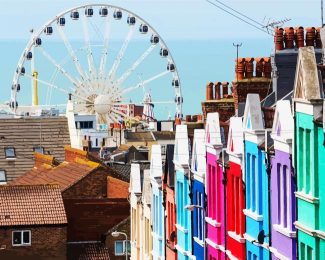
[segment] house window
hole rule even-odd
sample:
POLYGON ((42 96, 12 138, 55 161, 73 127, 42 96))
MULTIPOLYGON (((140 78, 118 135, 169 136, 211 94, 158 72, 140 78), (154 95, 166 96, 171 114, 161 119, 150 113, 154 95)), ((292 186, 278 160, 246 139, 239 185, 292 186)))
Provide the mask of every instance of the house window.
POLYGON ((246 167, 247 187, 247 195, 248 193, 247 200, 247 209, 249 209, 253 212, 257 212, 255 213, 261 214, 261 209, 259 209, 259 192, 257 183, 259 183, 259 177, 257 173, 257 161, 256 156, 249 153, 247 155, 246 167))
POLYGON ((42 147, 34 147, 34 152, 44 154, 44 148, 42 147))
POLYGON ((217 189, 215 188, 217 184, 216 168, 214 166, 210 165, 209 166, 209 171, 208 194, 208 199, 210 195, 210 197, 208 205, 208 213, 209 217, 215 220, 216 220, 217 216, 216 208, 217 200, 217 189))
POLYGON ((79 129, 92 129, 93 127, 93 121, 78 121, 80 122, 75 122, 76 128, 79 129))
POLYGON ((115 241, 115 255, 117 256, 121 256, 125 255, 126 251, 127 249, 129 253, 130 251, 130 241, 122 240, 124 241, 120 240, 117 240, 119 241, 115 241))
POLYGON ((161 145, 161 149, 162 155, 166 155, 166 145, 161 145))
POLYGON ((13 231, 12 234, 12 245, 15 246, 27 246, 31 245, 31 231, 27 230, 22 230, 24 231, 13 231))
POLYGON ((233 209, 233 217, 234 215, 233 222, 233 232, 234 230, 236 234, 239 234, 240 232, 240 228, 241 210, 240 206, 241 200, 240 194, 241 190, 241 180, 240 178, 236 176, 232 176, 233 194, 233 201, 232 205, 233 209))
POLYGON ((8 183, 7 182, 6 178, 6 174, 5 170, 0 170, 0 185, 8 183))
POLYGON ((13 147, 6 147, 5 150, 5 155, 6 159, 15 158, 16 158, 15 148, 13 147))
POLYGON ((178 225, 179 223, 182 227, 183 226, 185 222, 184 219, 185 216, 184 211, 183 191, 183 184, 181 182, 177 182, 178 191, 177 192, 177 199, 179 207, 178 214, 177 213, 178 225))

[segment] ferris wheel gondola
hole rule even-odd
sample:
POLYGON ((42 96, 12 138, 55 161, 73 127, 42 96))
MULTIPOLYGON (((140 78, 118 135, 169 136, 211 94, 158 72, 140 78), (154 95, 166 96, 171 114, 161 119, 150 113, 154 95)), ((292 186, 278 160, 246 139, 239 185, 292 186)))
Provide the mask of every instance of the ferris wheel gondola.
MULTIPOLYGON (((155 100, 159 95, 155 95, 154 90, 152 94, 153 103, 162 104, 174 103, 176 117, 182 117, 182 105, 183 101, 179 76, 174 61, 166 44, 156 30, 143 19, 130 11, 116 6, 99 4, 93 4, 74 7, 59 14, 44 24, 40 30, 34 32, 18 63, 16 72, 14 74, 11 95, 10 108, 17 113, 19 96, 28 89, 32 89, 32 106, 45 105, 50 104, 55 93, 64 94, 66 97, 70 95, 73 101, 75 113, 95 114, 105 123, 116 122, 117 119, 135 119, 124 107, 129 104, 125 100, 135 99, 137 90, 142 91, 147 85, 153 90, 157 84, 161 89, 159 93, 173 92, 172 98, 166 101, 155 100), (112 48, 111 38, 113 24, 117 26, 123 26, 123 23, 117 25, 124 16, 126 20, 125 24, 126 35, 120 46, 119 51, 112 48), (131 41, 138 37, 147 37, 148 47, 142 49, 135 60, 135 54, 127 51, 131 41), (59 59, 57 53, 59 53, 58 49, 50 50, 49 39, 54 36, 56 41, 61 40, 60 48, 66 52, 66 56, 59 59), (78 49, 73 42, 68 39, 77 32, 83 32, 84 44, 78 49), (51 76, 40 73, 36 70, 51 67, 53 71, 51 76), (160 71, 155 72, 152 65, 163 63, 166 58, 168 66, 162 65, 160 71), (136 82, 140 70, 148 75, 147 79, 136 82), (46 88, 46 92, 43 96, 39 95, 33 84, 39 89, 46 88), (153 62, 145 67, 145 61, 149 59, 161 59, 161 61, 153 62), (166 75, 170 75, 171 79, 167 81, 165 88, 162 82, 166 75), (26 81, 32 82, 32 88, 26 87, 26 81), (71 20, 66 20, 65 16, 70 16, 71 20), (150 55, 156 51, 158 56, 150 55), (74 29, 80 25, 81 30, 74 29), (96 53, 95 46, 100 49, 96 53), (99 25, 95 25, 98 18, 99 25), (138 36, 136 36, 137 29, 138 27, 138 36), (97 39, 93 39, 96 35, 97 39)), ((143 104, 141 100, 133 104, 143 104)))

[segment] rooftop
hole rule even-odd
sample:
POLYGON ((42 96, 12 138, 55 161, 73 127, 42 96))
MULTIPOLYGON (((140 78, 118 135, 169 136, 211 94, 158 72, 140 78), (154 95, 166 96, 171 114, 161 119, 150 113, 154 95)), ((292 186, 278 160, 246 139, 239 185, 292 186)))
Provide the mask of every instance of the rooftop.
POLYGON ((59 185, 21 185, 19 186, 9 185, 4 186, 0 186, 0 226, 43 225, 67 224, 67 219, 59 185))

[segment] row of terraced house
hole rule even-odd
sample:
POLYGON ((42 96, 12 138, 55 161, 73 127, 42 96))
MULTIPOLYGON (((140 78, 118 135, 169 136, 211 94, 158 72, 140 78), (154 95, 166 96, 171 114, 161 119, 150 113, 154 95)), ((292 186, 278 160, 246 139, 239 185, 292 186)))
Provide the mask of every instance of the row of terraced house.
POLYGON ((325 189, 324 185, 325 179, 325 106, 322 74, 325 66, 317 66, 314 47, 303 47, 299 49, 292 99, 277 101, 271 123, 262 111, 259 94, 247 94, 243 116, 231 117, 226 140, 222 129, 219 112, 208 113, 204 123, 188 123, 179 121, 176 127, 175 144, 166 146, 166 163, 162 161, 160 145, 152 145, 150 169, 144 169, 138 164, 132 164, 130 183, 131 225, 131 259, 249 259, 325 259, 325 189))

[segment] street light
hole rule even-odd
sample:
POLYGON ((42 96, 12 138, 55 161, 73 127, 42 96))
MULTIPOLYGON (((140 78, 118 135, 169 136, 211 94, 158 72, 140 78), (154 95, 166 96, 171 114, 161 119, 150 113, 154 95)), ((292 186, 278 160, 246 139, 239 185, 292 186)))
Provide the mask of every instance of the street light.
POLYGON ((127 245, 128 239, 127 234, 123 232, 121 232, 115 231, 110 234, 114 237, 115 237, 115 238, 120 236, 121 235, 125 236, 125 250, 126 260, 128 259, 128 243, 127 245))
POLYGON ((206 244, 205 240, 206 226, 205 222, 206 212, 204 207, 200 205, 195 205, 189 204, 191 205, 187 205, 183 208, 186 210, 193 211, 195 208, 200 209, 203 211, 203 245, 204 255, 203 259, 205 260, 206 254, 206 244))

